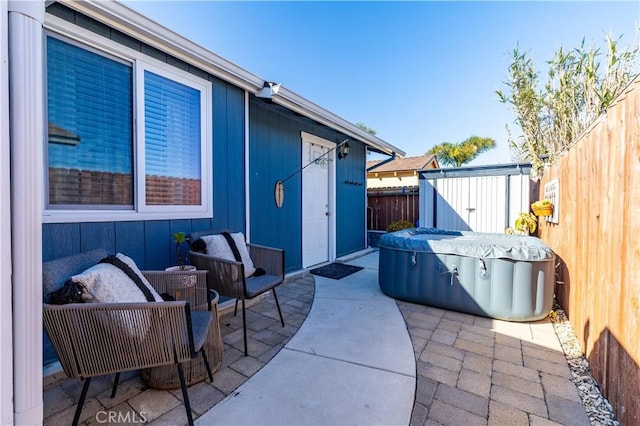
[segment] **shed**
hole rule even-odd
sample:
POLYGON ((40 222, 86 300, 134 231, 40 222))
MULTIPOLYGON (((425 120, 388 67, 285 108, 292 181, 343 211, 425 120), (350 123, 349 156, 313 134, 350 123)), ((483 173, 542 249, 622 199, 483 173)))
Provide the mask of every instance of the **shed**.
POLYGON ((504 232, 506 228, 511 227, 520 212, 529 212, 531 196, 537 194, 537 184, 530 179, 531 164, 517 164, 488 165, 430 170, 419 171, 420 187, 420 226, 444 229, 483 232, 504 232))

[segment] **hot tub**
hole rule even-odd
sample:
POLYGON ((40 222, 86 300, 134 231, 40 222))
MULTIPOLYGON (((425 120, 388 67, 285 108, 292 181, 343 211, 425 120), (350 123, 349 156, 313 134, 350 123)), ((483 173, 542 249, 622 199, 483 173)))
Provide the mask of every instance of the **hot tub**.
POLYGON ((386 295, 402 300, 482 316, 513 321, 533 321, 546 317, 552 308, 555 277, 554 261, 556 255, 541 240, 535 237, 461 231, 448 231, 431 228, 416 228, 385 234, 379 240, 379 286, 386 295))

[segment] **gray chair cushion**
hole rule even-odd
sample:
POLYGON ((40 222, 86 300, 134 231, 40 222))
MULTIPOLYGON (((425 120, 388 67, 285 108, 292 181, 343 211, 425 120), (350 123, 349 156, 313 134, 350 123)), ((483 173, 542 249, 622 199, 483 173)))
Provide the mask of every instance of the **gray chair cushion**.
POLYGON ((273 288, 282 283, 282 278, 278 276, 270 275, 266 274, 259 276, 254 276, 246 279, 247 289, 247 298, 251 299, 273 288))
POLYGON ((48 294, 62 287, 67 280, 72 276, 81 273, 88 268, 98 263, 103 258, 110 254, 105 248, 99 248, 90 251, 69 256, 52 261, 44 262, 42 270, 43 286, 43 290, 44 302, 48 301, 48 294))
POLYGON ((212 311, 190 311, 191 319, 192 329, 194 344, 194 348, 197 352, 203 347, 208 333, 209 327, 212 317, 212 311))

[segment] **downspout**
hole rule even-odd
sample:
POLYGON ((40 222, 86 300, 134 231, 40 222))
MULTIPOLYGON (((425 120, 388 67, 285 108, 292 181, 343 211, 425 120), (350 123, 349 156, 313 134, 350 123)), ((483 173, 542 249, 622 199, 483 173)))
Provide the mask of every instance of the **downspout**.
POLYGON ((394 160, 395 160, 397 155, 395 151, 393 153, 392 151, 391 157, 380 162, 372 166, 367 169, 366 170, 367 173, 385 164, 394 160))
POLYGON ((42 222, 44 183, 44 100, 44 40, 43 27, 45 12, 45 1, 14 1, 8 1, 9 54, 10 160, 12 296, 13 304, 13 366, 14 424, 23 425, 43 424, 43 354, 42 297, 42 222))
POLYGON ((244 93, 244 168, 245 166, 244 175, 245 183, 244 187, 245 195, 245 236, 248 242, 252 242, 251 235, 251 207, 250 186, 251 182, 250 177, 250 150, 249 152, 250 144, 250 113, 249 94, 246 90, 244 93))
MULTIPOLYGON (((10 202, 9 115, 8 50, 8 6, 6 1, 0 1, 0 162, 0 235, 3 235, 0 239, 0 294, 4 295, 0 300, 0 342, 13 342, 13 336, 11 262, 11 207, 10 202)), ((5 344, 0 347, 0 398, 0 425, 14 425, 13 382, 13 347, 9 344, 5 344)))

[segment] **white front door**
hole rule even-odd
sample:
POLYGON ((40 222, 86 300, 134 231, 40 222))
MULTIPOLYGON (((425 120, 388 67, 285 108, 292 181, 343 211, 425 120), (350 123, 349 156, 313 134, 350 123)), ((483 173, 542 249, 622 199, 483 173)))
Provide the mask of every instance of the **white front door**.
POLYGON ((302 159, 302 166, 309 164, 302 172, 302 267, 306 267, 329 261, 329 236, 331 207, 329 194, 330 184, 330 171, 332 167, 332 160, 333 152, 327 154, 331 148, 315 142, 303 140, 302 159))

